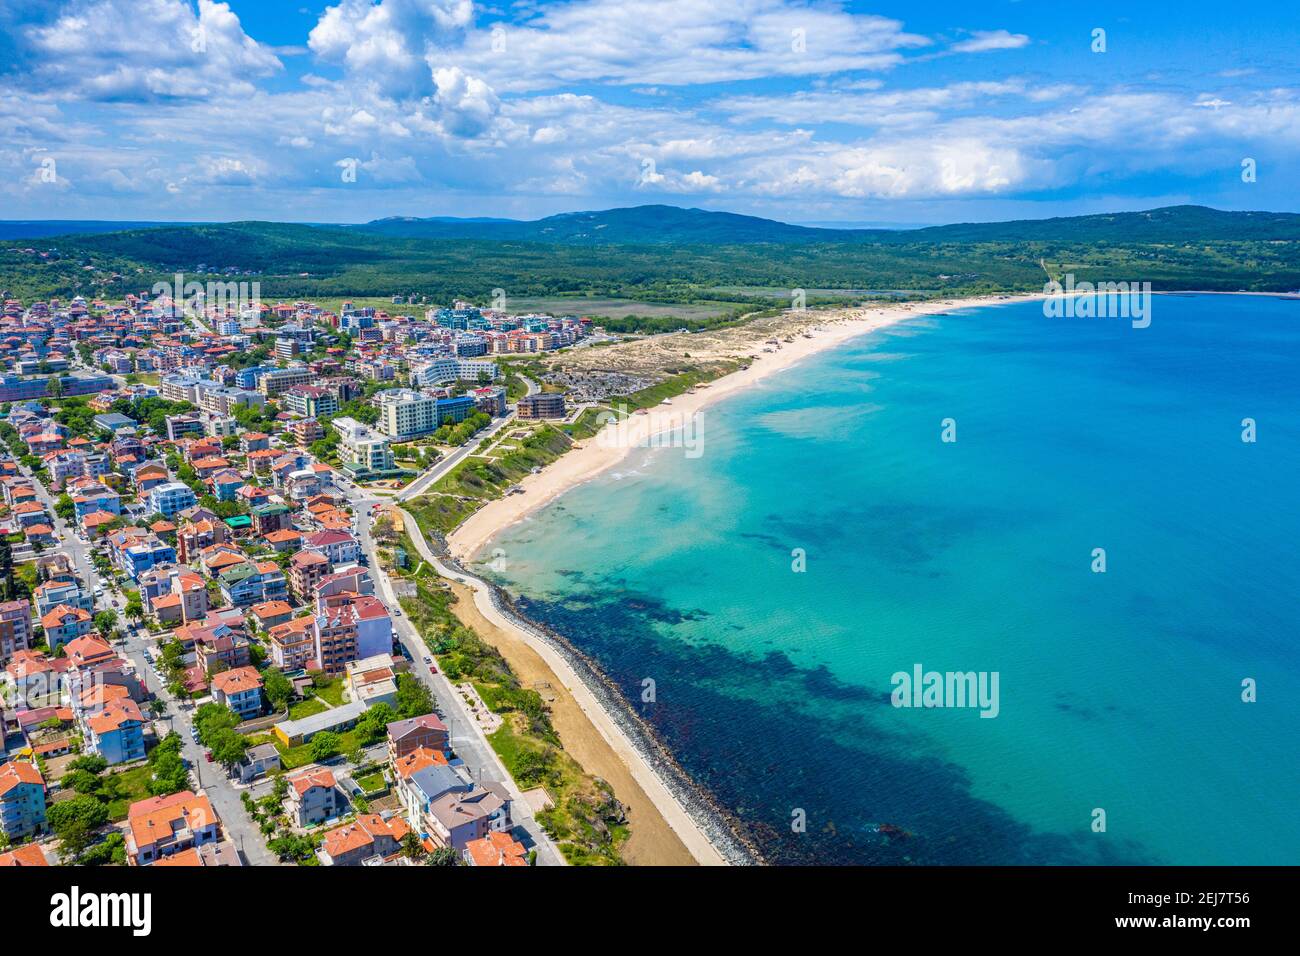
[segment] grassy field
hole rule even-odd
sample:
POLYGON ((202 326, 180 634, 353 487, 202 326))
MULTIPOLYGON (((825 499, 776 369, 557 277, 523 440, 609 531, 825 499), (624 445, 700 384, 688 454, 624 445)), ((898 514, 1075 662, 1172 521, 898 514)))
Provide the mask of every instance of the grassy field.
POLYGON ((308 698, 292 704, 289 710, 289 720, 300 720, 323 712, 331 708, 322 701, 316 698, 308 698))
POLYGON ((555 297, 522 297, 508 299, 507 306, 511 312, 540 312, 558 315, 574 314, 595 320, 603 318, 623 318, 630 315, 645 316, 654 318, 673 317, 685 320, 706 320, 732 311, 736 306, 735 302, 722 300, 687 303, 663 303, 625 298, 611 298, 576 296, 559 296, 555 297))
POLYGON ((152 768, 146 764, 132 769, 109 774, 116 786, 117 797, 108 803, 109 819, 115 823, 125 820, 131 803, 151 797, 148 787, 152 772, 152 768))
POLYGON ((507 489, 537 468, 550 464, 571 447, 570 438, 553 426, 544 424, 534 430, 529 438, 519 441, 506 441, 504 453, 491 459, 475 455, 469 456, 435 484, 429 494, 419 496, 406 504, 406 508, 423 528, 447 534, 487 501, 502 497, 507 489))
MULTIPOLYGON (((283 769, 287 771, 298 769, 314 762, 311 742, 292 747, 286 747, 278 738, 274 738, 274 743, 280 755, 283 769)), ((339 733, 340 743, 340 753, 346 754, 361 746, 362 742, 354 730, 339 733)))

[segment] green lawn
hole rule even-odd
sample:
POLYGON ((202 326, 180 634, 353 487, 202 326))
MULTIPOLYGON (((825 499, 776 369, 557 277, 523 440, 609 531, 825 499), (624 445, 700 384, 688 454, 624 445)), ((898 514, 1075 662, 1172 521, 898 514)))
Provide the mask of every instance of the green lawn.
POLYGON ((291 705, 289 712, 289 720, 300 720, 323 712, 331 708, 321 700, 316 698, 308 698, 291 705))
POLYGON ((344 682, 342 677, 332 679, 325 685, 313 688, 314 695, 333 707, 341 706, 344 702, 344 682))
MULTIPOLYGON (((311 743, 302 744, 296 747, 286 747, 277 738, 275 744, 280 754, 283 769, 287 771, 294 770, 315 762, 311 752, 311 743)), ((362 745, 355 731, 348 731, 340 734, 340 753, 346 753, 362 745)))
POLYGON ((148 787, 152 772, 152 768, 146 764, 132 769, 106 775, 106 779, 111 779, 114 783, 114 792, 118 795, 108 803, 109 817, 112 822, 119 822, 126 819, 129 806, 133 802, 151 797, 148 787))

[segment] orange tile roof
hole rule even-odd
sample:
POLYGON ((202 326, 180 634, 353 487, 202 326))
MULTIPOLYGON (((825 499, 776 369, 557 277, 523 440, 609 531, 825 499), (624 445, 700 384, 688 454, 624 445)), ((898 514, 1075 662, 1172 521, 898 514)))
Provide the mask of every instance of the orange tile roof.
POLYGON ((96 716, 90 717, 87 721, 88 726, 97 734, 111 733, 120 729, 125 724, 132 722, 143 722, 143 716, 134 701, 127 698, 108 702, 96 716))
POLYGON ((527 866, 527 852, 523 845, 506 832, 492 831, 486 837, 469 841, 465 846, 474 866, 527 866))
POLYGON ((91 615, 85 609, 75 608, 65 604, 60 604, 41 617, 42 626, 48 630, 63 626, 65 619, 71 616, 76 622, 91 621, 91 615))
POLYGON ((262 680, 256 669, 250 666, 243 666, 218 673, 211 678, 210 685, 213 689, 228 695, 259 689, 262 685, 262 680))
POLYGON ((8 852, 0 854, 0 867, 39 866, 50 866, 40 846, 36 844, 28 844, 8 852))
POLYGON ((44 786, 44 781, 39 770, 32 764, 20 761, 10 761, 0 766, 0 796, 4 796, 19 785, 26 784, 44 786))
POLYGON ((325 768, 318 768, 297 775, 289 779, 294 790, 300 797, 314 787, 329 789, 336 787, 337 783, 336 779, 331 771, 325 768))
POLYGON ((186 827, 192 830, 199 830, 219 821, 207 797, 190 791, 182 791, 168 796, 150 798, 131 804, 128 811, 128 823, 136 848, 151 846, 159 840, 171 836, 175 829, 186 827))
POLYGON ((429 766, 438 765, 445 765, 449 762, 443 753, 423 747, 419 747, 404 756, 397 759, 394 765, 396 774, 402 779, 407 779, 413 774, 429 766))

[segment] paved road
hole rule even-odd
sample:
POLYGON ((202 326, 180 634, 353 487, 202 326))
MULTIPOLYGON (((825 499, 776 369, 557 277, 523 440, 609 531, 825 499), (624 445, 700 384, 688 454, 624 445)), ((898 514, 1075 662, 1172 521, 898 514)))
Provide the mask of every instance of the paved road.
MULTIPOLYGON (((476 781, 496 780, 504 785, 513 799, 512 816, 517 828, 528 835, 527 843, 537 850, 537 864, 542 865, 565 865, 565 859, 535 819, 529 805, 479 727, 470 716, 459 694, 441 672, 436 673, 423 661, 428 651, 421 637, 406 617, 394 615, 393 622, 396 633, 412 659, 411 672, 431 690, 439 706, 439 712, 448 728, 453 747, 476 781)), ((381 569, 370 527, 371 506, 384 500, 351 488, 346 494, 361 518, 358 522, 358 534, 382 599, 395 612, 400 606, 387 574, 381 569)))
POLYGON ((476 450, 483 439, 491 438, 515 421, 515 413, 512 409, 507 415, 495 421, 463 446, 441 459, 422 473, 393 498, 398 501, 404 501, 422 494, 433 484, 476 450))
MULTIPOLYGON (((183 711, 144 658, 142 651, 152 642, 148 632, 128 628, 128 638, 119 647, 119 653, 127 655, 147 689, 167 704, 168 713, 163 721, 180 733, 183 742, 182 753, 197 777, 199 788, 206 792, 221 821, 224 832, 240 849, 248 863, 254 865, 278 865, 278 859, 267 850, 261 834, 243 808, 237 790, 218 765, 205 763, 204 749, 194 743, 190 735, 189 711, 183 711)), ((110 583, 102 580, 89 557, 90 546, 67 522, 56 516, 54 520, 55 531, 61 542, 59 549, 71 556, 79 576, 93 589, 104 588, 104 595, 96 600, 96 609, 112 607, 120 616, 126 600, 110 583)), ((41 481, 20 464, 20 470, 30 478, 38 496, 53 516, 53 498, 41 481)))
MULTIPOLYGON (((516 421, 516 408, 511 408, 507 415, 496 421, 464 446, 436 463, 416 478, 393 499, 398 502, 408 500, 425 492, 429 487, 446 474, 479 446, 484 439, 493 437, 505 428, 516 421)), ((519 377, 525 382, 528 395, 535 394, 541 390, 539 384, 520 373, 519 377)))

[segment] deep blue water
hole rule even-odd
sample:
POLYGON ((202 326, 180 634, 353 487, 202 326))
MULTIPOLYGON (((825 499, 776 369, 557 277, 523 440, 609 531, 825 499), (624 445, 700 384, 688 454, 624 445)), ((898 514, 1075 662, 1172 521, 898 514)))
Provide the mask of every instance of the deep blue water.
POLYGON ((1012 304, 910 321, 812 359, 704 412, 704 454, 690 459, 680 449, 635 450, 621 471, 580 487, 491 543, 508 561, 501 578, 530 614, 561 631, 597 660, 650 720, 682 763, 776 863, 1296 863, 1300 856, 1298 553, 1300 549, 1300 303, 1252 297, 1157 297, 1149 329, 1114 319, 1046 319, 1039 304, 1012 304), (1001 712, 991 720, 970 709, 903 709, 890 706, 891 675, 919 663, 932 670, 998 672, 1001 712), (944 418, 956 420, 956 443, 939 441, 944 418), (1241 701, 1243 679, 1257 681, 1258 701, 1241 701), (1258 441, 1242 442, 1242 420, 1257 421, 1258 441), (1106 573, 1092 572, 1093 548, 1106 549, 1106 573), (644 678, 654 680, 655 703, 640 704, 644 678), (879 823, 897 824, 911 836, 881 836, 879 823), (806 552, 806 572, 792 571, 794 548, 806 552), (1095 808, 1106 811, 1106 832, 1092 831, 1095 808), (808 819, 803 833, 790 826, 798 810, 808 819))

